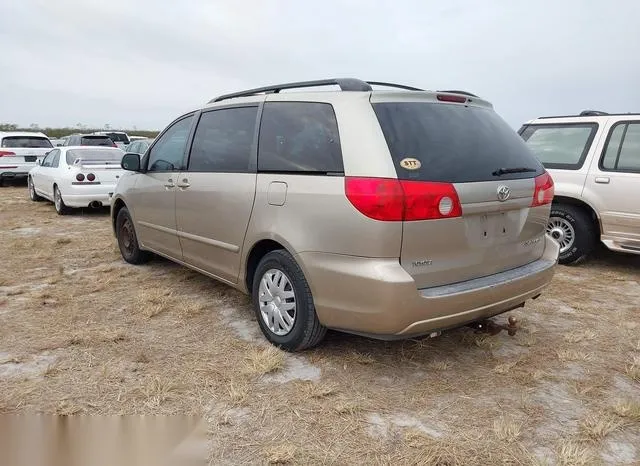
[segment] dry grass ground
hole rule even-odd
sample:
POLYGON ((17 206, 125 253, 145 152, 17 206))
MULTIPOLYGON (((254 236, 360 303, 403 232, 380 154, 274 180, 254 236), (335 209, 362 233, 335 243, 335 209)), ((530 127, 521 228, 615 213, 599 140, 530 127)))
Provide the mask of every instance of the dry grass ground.
POLYGON ((524 327, 515 337, 478 335, 467 329, 448 331, 439 338, 399 342, 383 342, 332 333, 321 347, 295 356, 265 346, 246 297, 197 273, 159 259, 141 267, 128 266, 120 259, 106 213, 81 212, 59 218, 49 203, 29 203, 25 187, 1 188, 0 221, 1 266, 0 283, 0 413, 115 414, 148 413, 206 415, 212 463, 331 464, 639 464, 640 453, 640 258, 601 252, 589 263, 573 268, 559 267, 553 283, 543 296, 515 313, 524 327))

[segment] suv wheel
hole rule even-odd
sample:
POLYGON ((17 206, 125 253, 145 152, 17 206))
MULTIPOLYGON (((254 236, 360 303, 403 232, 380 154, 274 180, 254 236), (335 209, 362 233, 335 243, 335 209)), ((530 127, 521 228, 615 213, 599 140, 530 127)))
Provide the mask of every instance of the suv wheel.
POLYGON ((132 220, 127 208, 123 207, 118 213, 116 219, 116 233, 119 249, 124 260, 129 263, 137 265, 148 262, 151 257, 151 253, 140 249, 132 220))
POLYGON ((562 264, 576 264, 584 260, 593 249, 596 238, 596 234, 593 223, 586 212, 582 209, 578 207, 570 205, 553 205, 551 211, 549 222, 547 228, 547 233, 560 244, 559 262, 562 264))
POLYGON ((56 212, 60 215, 64 215, 69 214, 70 210, 65 204, 62 198, 59 188, 56 186, 54 186, 54 204, 56 212))
POLYGON ((28 180, 28 187, 30 200, 35 201, 33 202, 38 202, 43 200, 43 198, 36 193, 34 185, 31 177, 29 175, 28 180))
POLYGON ((318 320, 309 286, 300 267, 289 253, 283 250, 276 250, 265 255, 258 265, 254 275, 252 290, 253 303, 259 325, 266 338, 273 344, 287 351, 297 351, 313 347, 323 339, 326 333, 326 328, 318 320))

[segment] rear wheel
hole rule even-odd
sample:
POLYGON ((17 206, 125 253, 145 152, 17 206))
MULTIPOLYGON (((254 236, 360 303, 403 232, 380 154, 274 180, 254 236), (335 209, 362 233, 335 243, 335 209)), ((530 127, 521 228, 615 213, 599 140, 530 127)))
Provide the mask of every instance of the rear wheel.
POLYGON ((288 351, 300 351, 317 345, 324 338, 327 329, 319 321, 316 313, 310 288, 301 269, 292 256, 284 250, 276 250, 265 255, 257 266, 254 276, 252 289, 253 303, 259 325, 266 338, 274 345, 288 351))
POLYGON ((124 260, 129 263, 137 265, 148 262, 152 257, 151 253, 140 249, 133 223, 127 208, 123 206, 118 213, 116 219, 116 233, 119 249, 124 260))
POLYGON ((59 215, 65 215, 70 212, 70 208, 66 206, 62 198, 61 192, 57 186, 54 186, 54 204, 56 211, 59 215))
POLYGON ((33 202, 38 202, 43 200, 43 198, 36 193, 32 178, 29 175, 28 180, 28 187, 30 200, 35 201, 33 202))
POLYGON ((562 264, 576 264, 584 260, 592 251, 596 242, 596 233, 594 225, 587 212, 577 206, 560 204, 552 206, 549 222, 547 228, 547 233, 560 244, 559 262, 562 264))

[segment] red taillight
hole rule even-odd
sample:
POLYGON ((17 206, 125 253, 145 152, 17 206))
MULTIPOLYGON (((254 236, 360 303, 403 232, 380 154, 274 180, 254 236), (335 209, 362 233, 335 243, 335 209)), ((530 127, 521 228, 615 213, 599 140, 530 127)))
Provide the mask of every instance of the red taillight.
POLYGON ((91 173, 86 176, 86 177, 88 181, 93 182, 95 179, 95 175, 91 173))
POLYGON ((549 173, 545 171, 545 173, 535 178, 535 187, 534 194, 531 206, 534 207, 552 203, 554 195, 554 183, 549 173))
POLYGON ((459 217, 462 213, 460 201, 453 185, 448 183, 441 183, 378 178, 360 178, 346 177, 345 182, 345 194, 354 207, 369 218, 386 221, 411 221, 459 217))
POLYGON ((462 210, 458 195, 453 185, 449 183, 444 183, 413 181, 406 181, 402 180, 400 184, 404 193, 404 221, 435 219, 458 217, 462 215, 462 210))
POLYGON ((15 156, 15 153, 10 151, 1 151, 0 149, 0 157, 7 156, 15 156))
POLYGON ((347 197, 357 210, 366 216, 376 220, 395 221, 399 221, 403 220, 404 205, 402 187, 397 179, 372 178, 357 178, 345 177, 345 193, 347 197))
POLYGON ((84 181, 85 177, 82 173, 80 173, 76 175, 76 180, 80 182, 84 181))
POLYGON ((437 94, 437 100, 444 102, 446 102, 465 103, 467 100, 467 98, 463 96, 458 95, 444 94, 437 94))

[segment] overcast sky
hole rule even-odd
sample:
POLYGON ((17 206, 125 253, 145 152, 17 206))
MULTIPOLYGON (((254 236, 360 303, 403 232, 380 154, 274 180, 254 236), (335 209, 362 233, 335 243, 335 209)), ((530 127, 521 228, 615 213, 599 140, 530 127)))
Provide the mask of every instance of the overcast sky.
POLYGON ((0 122, 54 126, 82 124, 159 130, 175 117, 222 93, 281 82, 332 77, 349 77, 405 83, 428 89, 466 89, 492 101, 497 111, 514 127, 539 115, 575 113, 587 108, 616 112, 640 111, 640 0, 487 0, 483 1, 431 0, 384 2, 368 1, 128 0, 1 0, 0 5, 0 122))

